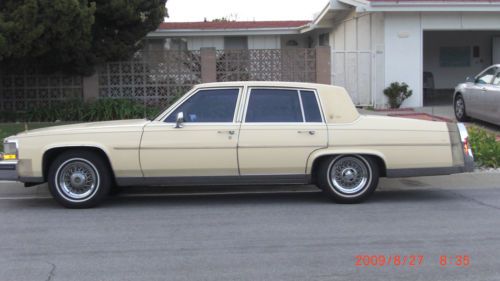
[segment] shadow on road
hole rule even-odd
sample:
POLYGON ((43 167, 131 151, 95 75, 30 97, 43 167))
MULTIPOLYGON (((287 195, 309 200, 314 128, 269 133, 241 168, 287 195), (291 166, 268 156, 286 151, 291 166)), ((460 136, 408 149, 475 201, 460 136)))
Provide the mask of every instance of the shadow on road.
MULTIPOLYGON (((197 190, 193 189, 193 193, 172 194, 169 192, 150 194, 121 193, 116 196, 111 196, 98 208, 133 207, 150 207, 155 206, 159 207, 198 206, 227 206, 270 205, 275 204, 292 205, 316 205, 318 204, 340 206, 346 206, 346 204, 336 204, 319 191, 285 191, 261 193, 252 192, 246 193, 229 194, 217 193, 205 193, 206 189, 197 190), (205 192, 200 195, 199 192, 205 192)), ((442 190, 413 190, 393 190, 377 191, 366 201, 360 205, 411 203, 431 202, 435 203, 464 200, 452 193, 442 190)), ((25 208, 47 208, 51 209, 60 207, 53 199, 34 199, 32 200, 8 200, 2 201, 25 208)))

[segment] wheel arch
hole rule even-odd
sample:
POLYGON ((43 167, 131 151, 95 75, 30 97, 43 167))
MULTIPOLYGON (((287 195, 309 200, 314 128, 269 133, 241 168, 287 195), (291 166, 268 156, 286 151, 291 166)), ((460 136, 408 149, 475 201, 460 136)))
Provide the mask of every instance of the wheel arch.
POLYGON ((306 174, 310 175, 313 182, 315 181, 317 175, 318 167, 323 161, 333 156, 346 155, 359 155, 372 158, 376 163, 379 168, 379 177, 387 177, 387 167, 385 157, 380 153, 372 151, 328 151, 317 151, 310 155, 306 169, 306 174))
POLYGON ((109 157, 105 150, 103 148, 96 146, 58 146, 56 147, 52 147, 48 149, 43 153, 42 160, 42 173, 44 181, 46 181, 48 177, 48 173, 50 165, 59 155, 65 152, 70 151, 89 151, 93 152, 97 154, 105 160, 111 173, 111 176, 114 182, 115 178, 113 167, 109 157))

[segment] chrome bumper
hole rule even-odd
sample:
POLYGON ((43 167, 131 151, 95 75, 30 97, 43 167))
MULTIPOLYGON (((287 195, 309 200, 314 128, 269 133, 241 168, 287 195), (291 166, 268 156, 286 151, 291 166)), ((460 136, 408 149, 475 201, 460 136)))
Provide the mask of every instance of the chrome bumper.
POLYGON ((464 163, 463 172, 470 172, 474 171, 474 158, 473 154, 468 138, 468 133, 466 128, 464 124, 462 123, 457 123, 457 124, 463 149, 462 148, 464 159, 464 163))
POLYGON ((19 177, 17 171, 17 161, 0 161, 0 180, 7 181, 18 181, 19 177))

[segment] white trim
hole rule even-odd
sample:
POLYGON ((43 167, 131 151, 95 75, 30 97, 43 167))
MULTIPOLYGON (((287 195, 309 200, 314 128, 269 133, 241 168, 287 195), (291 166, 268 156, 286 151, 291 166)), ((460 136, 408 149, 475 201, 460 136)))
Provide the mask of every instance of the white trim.
POLYGON ((280 35, 299 34, 301 29, 302 29, 310 25, 308 24, 302 26, 286 28, 258 28, 240 29, 236 28, 230 29, 158 29, 147 34, 147 38, 170 37, 195 36, 224 36, 247 35, 280 35))

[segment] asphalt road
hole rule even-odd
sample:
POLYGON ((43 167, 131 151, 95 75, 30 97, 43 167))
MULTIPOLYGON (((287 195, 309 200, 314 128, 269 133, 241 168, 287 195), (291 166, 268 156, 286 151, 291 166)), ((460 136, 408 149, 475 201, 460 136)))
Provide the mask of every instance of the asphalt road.
POLYGON ((0 183, 0 281, 41 280, 309 280, 500 280, 500 173, 415 179, 387 180, 381 182, 380 188, 368 202, 355 205, 340 205, 331 203, 312 187, 243 188, 193 188, 186 191, 171 189, 159 193, 153 188, 137 194, 137 189, 131 189, 106 201, 102 207, 85 210, 70 210, 61 208, 52 200, 47 198, 43 187, 26 190, 18 185, 0 183), (381 255, 408 259, 405 265, 370 266, 356 266, 357 255, 381 255), (440 255, 453 256, 469 256, 470 263, 467 267, 452 265, 440 266, 440 255), (411 256, 423 256, 422 262, 412 266, 408 264, 411 256))

